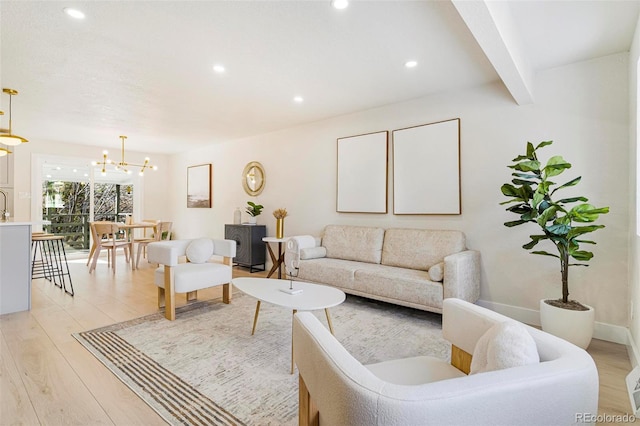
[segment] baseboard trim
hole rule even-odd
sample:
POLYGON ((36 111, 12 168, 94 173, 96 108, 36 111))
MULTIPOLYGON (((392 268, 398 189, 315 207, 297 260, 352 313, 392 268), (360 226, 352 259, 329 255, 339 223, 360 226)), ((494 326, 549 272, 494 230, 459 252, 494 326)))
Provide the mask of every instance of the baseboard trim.
POLYGON ((637 345, 632 336, 631 331, 627 329, 628 339, 627 349, 631 364, 633 369, 640 364, 640 352, 637 345))
MULTIPOLYGON (((594 328, 594 338, 620 344, 629 346, 634 353, 636 361, 640 360, 640 356, 634 343, 632 346, 633 341, 630 334, 629 329, 625 327, 596 321, 594 328)), ((477 304, 511 318, 530 325, 536 326, 540 326, 539 311, 500 303, 483 300, 478 300, 477 304)))

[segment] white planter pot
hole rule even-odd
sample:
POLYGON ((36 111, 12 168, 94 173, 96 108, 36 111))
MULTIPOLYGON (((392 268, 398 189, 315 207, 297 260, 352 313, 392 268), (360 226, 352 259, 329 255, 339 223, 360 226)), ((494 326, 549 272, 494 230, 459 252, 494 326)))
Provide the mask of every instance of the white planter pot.
POLYGON ((547 304, 544 299, 540 301, 540 317, 542 329, 544 331, 566 340, 584 349, 588 347, 592 338, 593 334, 595 319, 595 311, 591 306, 583 305, 590 309, 586 311, 577 311, 560 308, 547 304))
POLYGON ((257 218, 254 216, 249 216, 249 221, 248 223, 252 224, 256 224, 257 222, 257 218))

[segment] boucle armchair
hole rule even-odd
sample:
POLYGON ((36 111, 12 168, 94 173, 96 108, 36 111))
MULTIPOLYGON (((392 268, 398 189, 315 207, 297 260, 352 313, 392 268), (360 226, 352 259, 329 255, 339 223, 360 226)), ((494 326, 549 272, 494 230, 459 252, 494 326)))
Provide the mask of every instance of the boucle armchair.
POLYGON ((232 288, 230 283, 232 278, 232 259, 236 254, 236 242, 232 240, 202 238, 190 240, 174 240, 149 243, 147 250, 147 255, 149 262, 161 265, 155 272, 154 282, 158 289, 158 303, 159 307, 165 306, 165 317, 170 320, 175 320, 175 293, 186 293, 188 302, 197 298, 197 290, 216 286, 223 285, 223 303, 230 303, 232 295, 232 288), (212 257, 222 257, 222 262, 217 261, 211 262, 212 257), (186 262, 181 262, 182 258, 186 258, 186 262))
POLYGON ((594 418, 598 408, 598 374, 592 358, 583 350, 555 336, 517 322, 494 312, 458 299, 448 298, 443 303, 443 337, 452 343, 451 363, 431 357, 416 357, 364 366, 352 357, 312 313, 303 312, 295 314, 293 329, 295 348, 294 358, 299 372, 300 394, 300 424, 409 426, 414 425, 564 425, 580 423, 585 419, 594 418), (536 357, 536 362, 512 367, 466 375, 474 362, 471 353, 481 359, 484 337, 497 327, 506 325, 520 327, 523 338, 529 339, 536 357))

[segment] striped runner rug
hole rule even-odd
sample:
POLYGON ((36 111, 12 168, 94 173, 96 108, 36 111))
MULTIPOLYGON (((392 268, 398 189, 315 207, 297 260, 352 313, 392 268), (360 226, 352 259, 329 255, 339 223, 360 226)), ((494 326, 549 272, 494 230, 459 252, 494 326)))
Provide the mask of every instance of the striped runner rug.
MULTIPOLYGON (((250 334, 255 307, 255 299, 238 293, 229 306, 217 300, 193 303, 178 309, 176 321, 167 321, 162 312, 74 335, 77 340, 171 425, 297 425, 298 391, 297 374, 290 374, 291 314, 286 309, 262 303, 255 336, 250 334)), ((330 309, 336 337, 355 358, 365 364, 418 355, 429 355, 447 359, 451 347, 442 337, 440 315, 347 295, 347 300, 341 305, 330 309)), ((315 313, 325 325, 324 311, 315 313)))

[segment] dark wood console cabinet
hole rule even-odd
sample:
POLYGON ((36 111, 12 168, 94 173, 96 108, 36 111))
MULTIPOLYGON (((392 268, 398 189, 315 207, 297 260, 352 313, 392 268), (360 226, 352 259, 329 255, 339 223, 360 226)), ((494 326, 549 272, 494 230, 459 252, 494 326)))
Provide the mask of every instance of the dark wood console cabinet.
POLYGON ((225 239, 236 240, 236 256, 233 260, 236 265, 244 267, 248 267, 251 273, 258 271, 264 271, 266 264, 266 243, 262 241, 266 234, 266 225, 241 225, 225 224, 225 239), (262 268, 257 268, 257 266, 262 266, 262 268))

